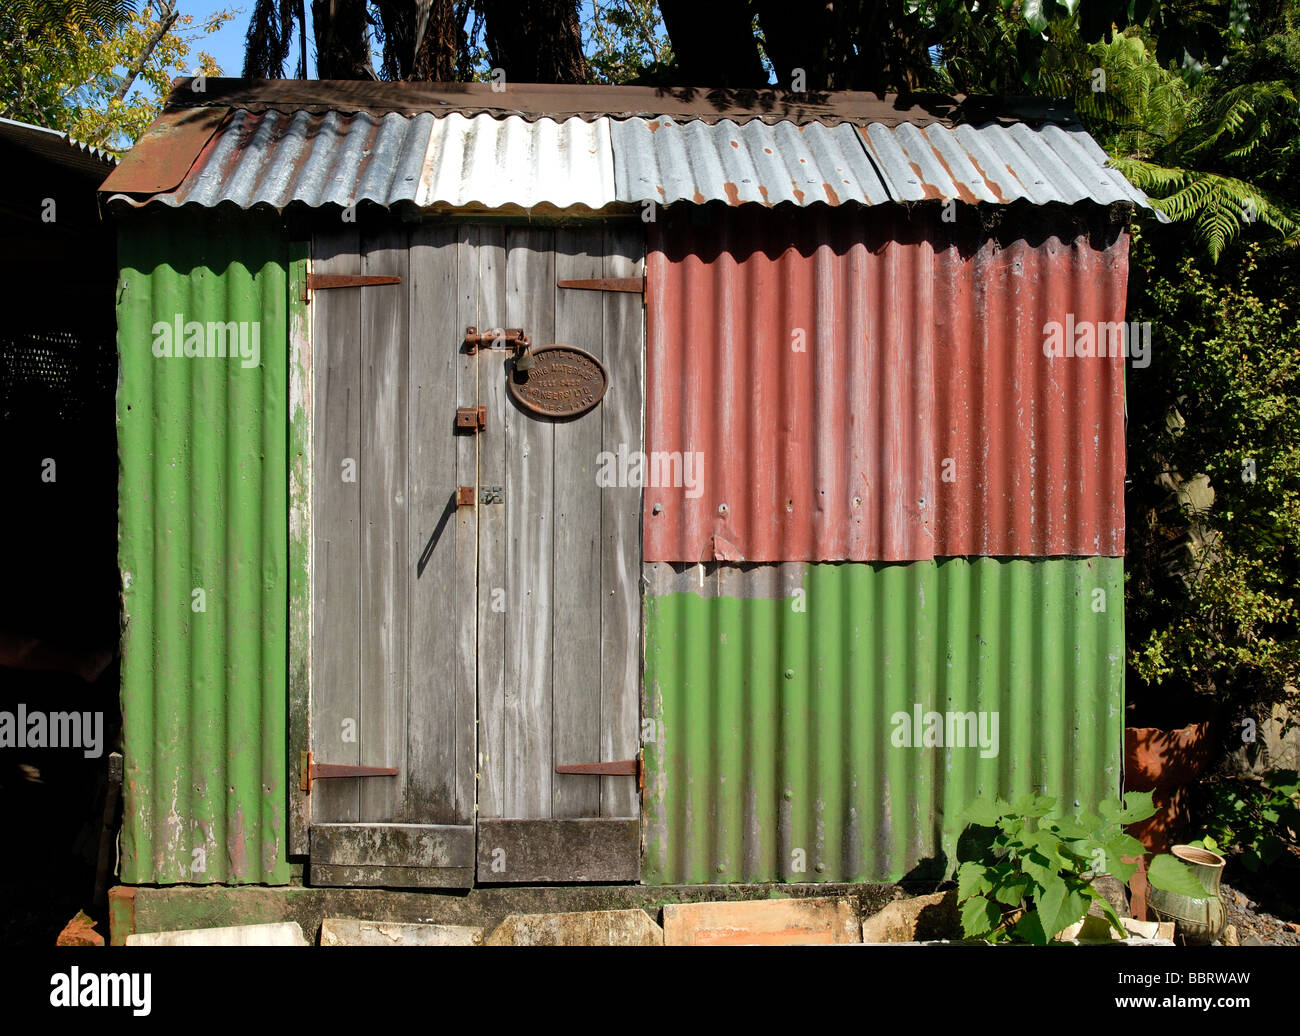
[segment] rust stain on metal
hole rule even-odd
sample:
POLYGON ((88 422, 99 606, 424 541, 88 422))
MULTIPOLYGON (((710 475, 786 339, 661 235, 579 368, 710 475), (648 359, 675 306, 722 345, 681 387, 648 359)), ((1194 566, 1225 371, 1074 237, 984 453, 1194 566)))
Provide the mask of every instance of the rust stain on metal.
POLYGON ((975 169, 979 173, 988 189, 995 197, 1000 202, 1005 202, 1006 199, 997 182, 991 179, 981 166, 977 158, 973 152, 968 152, 968 157, 975 169))
POLYGON ((739 142, 733 139, 729 141, 733 148, 739 148, 739 142))
POLYGON ((672 215, 650 227, 647 310, 647 453, 702 455, 702 476, 690 495, 682 487, 650 487, 645 490, 644 560, 689 563, 734 551, 749 561, 908 561, 950 556, 1123 556, 1123 357, 1051 358, 1043 354, 1043 325, 1051 320, 1118 324, 1125 316, 1128 236, 1103 213, 1073 214, 1046 237, 1005 223, 996 234, 942 223, 938 214, 838 209, 727 211, 706 228, 672 215), (700 341, 731 342, 726 365, 700 341), (791 333, 802 329, 801 348, 792 349, 791 333))
POLYGON ((653 120, 646 123, 647 127, 652 133, 657 131, 660 127, 661 123, 657 120, 653 120))
POLYGON ((768 194, 768 189, 762 184, 758 185, 758 189, 762 197, 765 205, 771 205, 768 194))
POLYGON ((599 359, 584 350, 568 345, 551 345, 532 351, 533 365, 527 372, 512 371, 508 376, 507 387, 512 398, 523 408, 539 416, 560 418, 579 415, 588 411, 598 404, 608 387, 608 373, 599 359))
POLYGON ((839 205, 840 199, 830 183, 824 183, 823 185, 828 201, 832 205, 839 205))
POLYGON ((697 204, 705 204, 706 199, 702 192, 701 193, 698 189, 693 192, 693 201, 697 204))
POLYGON ((726 181, 723 185, 726 196, 730 205, 735 206, 740 204, 739 194, 737 186, 734 182, 726 181))
POLYGON ((926 200, 935 199, 942 200, 944 197, 943 193, 936 185, 929 183, 918 163, 914 162, 908 162, 915 174, 917 182, 922 187, 926 200))
POLYGON ((955 188, 959 199, 970 204, 977 204, 979 200, 966 184, 954 175, 952 168, 939 150, 934 147, 933 152, 936 159, 944 169, 955 188))
POLYGON ((796 198, 799 204, 802 204, 804 199, 804 192, 798 187, 799 181, 792 179, 792 192, 796 198))

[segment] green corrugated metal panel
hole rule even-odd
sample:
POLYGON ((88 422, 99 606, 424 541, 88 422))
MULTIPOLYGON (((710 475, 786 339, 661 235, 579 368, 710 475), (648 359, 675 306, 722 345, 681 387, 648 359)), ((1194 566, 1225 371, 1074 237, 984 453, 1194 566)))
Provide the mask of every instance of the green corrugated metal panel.
POLYGON ((124 219, 119 231, 119 345, 120 556, 126 615, 122 676, 126 771, 121 876, 128 883, 285 883, 290 876, 286 857, 287 477, 287 249, 276 225, 243 215, 238 222, 168 213, 124 219), (174 321, 202 323, 206 352, 208 322, 246 322, 250 353, 254 321, 259 323, 260 365, 212 356, 156 357, 163 344, 155 324, 174 321))
POLYGON ((647 564, 645 684, 649 714, 658 720, 657 741, 646 745, 648 839, 643 876, 648 883, 788 881, 891 881, 952 871, 959 812, 976 796, 1040 791, 1069 807, 1092 805, 1118 789, 1122 740, 1123 611, 1121 558, 1014 560, 984 558, 898 564, 787 564, 721 569, 697 582, 696 569, 647 564), (963 747, 904 747, 892 743, 905 732, 896 715, 911 715, 983 712, 990 735, 993 712, 998 714, 998 753, 963 747))

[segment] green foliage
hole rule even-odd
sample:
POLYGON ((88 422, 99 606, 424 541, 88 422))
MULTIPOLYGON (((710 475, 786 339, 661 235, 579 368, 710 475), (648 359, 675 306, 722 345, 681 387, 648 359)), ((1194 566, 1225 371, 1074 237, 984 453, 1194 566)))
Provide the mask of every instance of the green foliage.
POLYGON ((1261 260, 1259 246, 1251 246, 1216 269, 1190 255, 1161 266, 1139 234, 1132 318, 1152 322, 1153 366, 1143 374, 1143 392, 1130 392, 1130 475, 1127 613, 1129 660, 1136 688, 1161 687, 1230 704, 1243 713, 1274 702, 1295 703, 1300 673, 1300 628, 1296 592, 1300 577, 1300 326, 1288 295, 1289 267, 1261 260))
MULTIPOLYGON (((1099 805, 1099 814, 1082 813, 1075 817, 1053 817, 1056 799, 1028 793, 1011 805, 1003 800, 975 800, 962 815, 966 821, 984 831, 974 857, 961 863, 956 876, 963 931, 967 938, 1044 945, 1087 914, 1094 904, 1122 939, 1127 933, 1113 907, 1091 882, 1105 872, 1127 882, 1137 868, 1136 858, 1145 852, 1141 844, 1123 829, 1154 814, 1150 793, 1129 792, 1124 803, 1112 798, 1099 805)), ((1205 891, 1191 870, 1173 857, 1156 856, 1147 875, 1151 885, 1194 896, 1205 891)))
POLYGON ((672 49, 654 0, 594 0, 583 22, 584 48, 591 82, 613 84, 654 82, 672 62, 672 49))
MULTIPOLYGON (((170 12, 160 0, 148 0, 124 21, 86 21, 86 13, 70 3, 66 20, 57 24, 29 21, 25 5, 0 8, 0 115, 60 130, 81 141, 111 150, 128 148, 155 117, 174 77, 198 72, 217 76, 221 71, 211 56, 195 49, 200 40, 234 17, 234 11, 215 11, 199 24, 189 15, 181 15, 150 51, 149 42, 170 12), (126 85, 125 79, 143 54, 145 60, 136 78, 126 85), (131 87, 121 96, 123 84, 131 87)), ((41 10, 62 10, 64 6, 49 0, 41 10)), ((85 9, 99 9, 86 0, 85 9)))
POLYGON ((1220 777, 1203 783, 1202 789, 1206 799, 1206 814, 1202 821, 1208 836, 1197 843, 1216 852, 1239 852, 1242 865, 1253 872, 1268 867, 1283 857, 1290 847, 1300 845, 1300 777, 1295 770, 1272 770, 1260 777, 1248 776, 1220 777))

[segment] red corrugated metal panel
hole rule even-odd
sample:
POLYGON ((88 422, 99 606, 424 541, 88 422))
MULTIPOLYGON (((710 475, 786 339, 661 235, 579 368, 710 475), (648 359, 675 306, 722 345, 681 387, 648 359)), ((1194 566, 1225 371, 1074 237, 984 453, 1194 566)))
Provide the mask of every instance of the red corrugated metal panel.
POLYGON ((1102 210, 1009 216, 998 231, 942 223, 937 206, 930 213, 871 210, 738 211, 667 215, 652 225, 648 277, 646 561, 908 560, 945 556, 1120 556, 1123 552, 1123 358, 1047 358, 1042 348, 1046 321, 1123 321, 1128 234, 1102 210), (701 468, 689 485, 658 485, 672 469, 654 456, 694 453, 701 468), (1032 220, 1018 234, 1014 219, 1032 220))

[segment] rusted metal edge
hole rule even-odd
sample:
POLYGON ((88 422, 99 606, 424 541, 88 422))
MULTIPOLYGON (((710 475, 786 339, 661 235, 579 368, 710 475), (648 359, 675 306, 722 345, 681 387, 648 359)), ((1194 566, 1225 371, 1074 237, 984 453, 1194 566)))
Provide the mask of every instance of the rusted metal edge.
POLYGON ((604 117, 621 118, 667 116, 708 121, 777 121, 898 125, 984 121, 1033 122, 1077 122, 1069 104, 1030 98, 995 98, 930 94, 900 95, 853 91, 795 92, 772 89, 728 89, 695 87, 610 86, 510 83, 502 90, 489 83, 378 82, 330 80, 247 80, 231 78, 205 78, 200 91, 191 77, 174 79, 165 112, 215 106, 253 111, 269 110, 385 114, 468 114, 516 115, 526 119, 579 117, 588 120, 604 117))
POLYGON ((197 159, 229 116, 231 111, 227 107, 166 110, 159 115, 136 144, 99 187, 102 194, 155 194, 173 190, 180 185, 197 159))
POLYGON ((609 277, 567 280, 557 281, 557 287, 571 289, 605 291, 613 291, 644 294, 645 290, 645 281, 643 277, 609 277))

